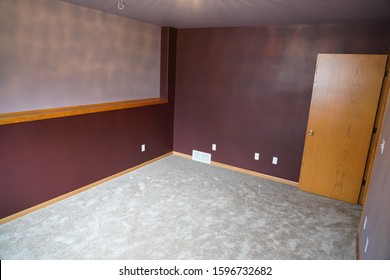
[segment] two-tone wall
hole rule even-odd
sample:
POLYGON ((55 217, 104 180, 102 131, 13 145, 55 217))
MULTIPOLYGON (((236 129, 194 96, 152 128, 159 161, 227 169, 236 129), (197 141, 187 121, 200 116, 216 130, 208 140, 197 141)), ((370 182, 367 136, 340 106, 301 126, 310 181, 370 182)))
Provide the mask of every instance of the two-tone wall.
MULTIPOLYGON (((386 53, 390 45, 390 23, 372 23, 368 24, 341 24, 189 29, 178 30, 161 28, 160 97, 169 99, 169 103, 142 107, 0 126, 0 218, 6 217, 172 151, 190 154, 193 149, 212 153, 212 160, 293 181, 298 181, 317 53, 386 53), (279 157, 278 165, 272 165, 272 156, 279 157), (255 162, 253 158, 255 152, 260 153, 260 160, 255 162), (146 150, 143 154, 140 149, 141 144, 146 144, 146 150), (211 151, 211 144, 217 144, 217 151, 211 151)), ((388 157, 382 157, 375 166, 372 186, 368 195, 365 212, 372 227, 361 234, 360 245, 364 246, 366 236, 372 236, 376 239, 371 248, 362 258, 387 258, 388 247, 387 237, 389 233, 388 219, 389 205, 386 192, 389 184, 388 171, 388 157)), ((77 94, 78 85, 86 85, 85 77, 74 75, 68 84, 77 94)), ((113 91, 122 90, 113 78, 103 86, 113 91)), ((83 25, 83 14, 88 12, 83 8, 75 7, 79 25, 83 25)), ((15 66, 7 59, 6 64, 13 69, 23 69, 23 61, 15 60, 15 66)), ((39 70, 46 59, 38 55, 35 59, 41 63, 28 66, 39 70)), ((71 40, 76 50, 83 38, 71 40)), ((50 11, 54 1, 42 0, 50 11)), ((74 55, 70 52, 69 63, 74 62, 74 55)), ((122 79, 122 87, 132 80, 122 79)), ((387 116, 384 132, 388 130, 388 120, 387 116)), ((107 28, 115 28, 107 21, 107 28)), ((9 80, 0 80, 1 86, 9 80)), ((26 45, 34 43, 26 40, 26 45)), ((132 89, 129 94, 137 94, 132 89)), ((56 34, 51 31, 45 34, 56 34)), ((61 14, 60 10, 53 11, 61 14)))
POLYGON ((0 79, 0 106, 6 106, 2 112, 48 107, 112 101, 113 93, 119 93, 120 100, 156 97, 168 99, 167 103, 127 109, 27 122, 0 125, 0 219, 60 196, 165 154, 173 150, 173 119, 176 33, 174 29, 150 25, 59 1, 46 0, 32 1, 1 1, 1 24, 0 56, 1 60, 0 79), (141 152, 141 144, 146 144, 146 152, 141 152), (5 23, 7 19, 16 24, 5 23), (86 96, 91 90, 92 96, 86 96), (57 25, 52 19, 58 20, 57 25))
POLYGON ((178 29, 176 93, 174 133, 174 150, 189 155, 193 149, 203 151, 212 154, 212 160, 297 182, 299 177, 317 54, 322 53, 351 53, 386 54, 390 45, 390 23, 376 24, 337 24, 224 28, 178 29), (254 161, 254 152, 260 153, 260 161, 254 161), (273 156, 278 157, 278 165, 271 164, 273 156), (211 151, 212 143, 217 145, 217 151, 211 151))

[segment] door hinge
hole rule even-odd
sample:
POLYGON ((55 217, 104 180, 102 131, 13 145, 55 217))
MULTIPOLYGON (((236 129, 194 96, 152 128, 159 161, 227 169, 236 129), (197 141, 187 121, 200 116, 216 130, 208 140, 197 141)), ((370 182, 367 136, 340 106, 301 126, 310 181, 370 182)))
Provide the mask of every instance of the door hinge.
POLYGON ((389 76, 389 70, 387 68, 385 71, 385 77, 389 76))
POLYGON ((365 186, 366 184, 366 180, 364 178, 362 181, 362 186, 365 186))
POLYGON ((377 133, 377 128, 375 126, 373 129, 373 134, 377 133))

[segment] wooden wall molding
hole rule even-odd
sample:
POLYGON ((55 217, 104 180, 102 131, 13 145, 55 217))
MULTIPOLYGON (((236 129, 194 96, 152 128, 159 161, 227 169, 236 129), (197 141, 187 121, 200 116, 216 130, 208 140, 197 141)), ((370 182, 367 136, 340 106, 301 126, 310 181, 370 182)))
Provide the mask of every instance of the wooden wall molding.
POLYGON ((22 217, 56 203, 73 196, 90 189, 123 175, 159 160, 171 155, 173 154, 170 152, 150 160, 136 166, 110 176, 102 179, 98 181, 65 194, 52 199, 37 205, 24 210, 4 218, 0 220, 0 225, 22 217))
MULTIPOLYGON (((211 165, 212 165, 235 171, 242 173, 251 175, 265 179, 285 184, 296 187, 298 187, 298 182, 293 181, 273 176, 253 171, 233 166, 213 161, 211 161, 211 165)), ((189 155, 182 153, 173 151, 173 155, 174 155, 189 159, 193 158, 189 155)))
MULTIPOLYGON (((0 225, 22 217, 68 198, 90 189, 123 175, 159 160, 169 156, 174 155, 189 159, 191 159, 190 155, 185 154, 173 151, 160 156, 151 160, 145 162, 136 166, 115 174, 70 192, 47 201, 37 205, 14 214, 4 218, 0 220, 0 225)), ((293 186, 298 188, 298 182, 296 182, 276 177, 252 171, 216 162, 212 161, 211 164, 219 167, 235 171, 278 182, 293 186)))
POLYGON ((0 114, 0 125, 19 123, 33 121, 56 118, 79 115, 93 113, 108 111, 125 109, 146 106, 169 103, 167 99, 155 98, 148 99, 143 99, 126 101, 112 102, 98 104, 94 104, 74 106, 66 107, 37 110, 18 112, 6 113, 0 114))

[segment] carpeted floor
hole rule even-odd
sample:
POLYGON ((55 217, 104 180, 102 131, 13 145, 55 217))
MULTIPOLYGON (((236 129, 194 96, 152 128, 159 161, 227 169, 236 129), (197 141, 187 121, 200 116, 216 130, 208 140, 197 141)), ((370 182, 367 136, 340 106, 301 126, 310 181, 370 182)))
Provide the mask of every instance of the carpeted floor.
POLYGON ((361 207, 299 191, 293 187, 174 156, 170 156, 152 164, 24 217, 0 226, 0 259, 7 259, 201 259, 354 259, 356 255, 356 239, 361 207))

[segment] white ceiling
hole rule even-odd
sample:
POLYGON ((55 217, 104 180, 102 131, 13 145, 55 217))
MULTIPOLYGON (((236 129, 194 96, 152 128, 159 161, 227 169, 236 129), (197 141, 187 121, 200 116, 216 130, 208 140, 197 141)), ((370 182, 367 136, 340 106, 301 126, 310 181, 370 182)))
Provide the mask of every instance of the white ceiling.
POLYGON ((252 26, 276 24, 304 24, 327 23, 354 22, 390 21, 390 0, 123 0, 125 7, 122 11, 117 8, 118 0, 62 0, 64 1, 103 11, 162 26, 170 26, 178 28, 217 27, 240 26, 252 26))

